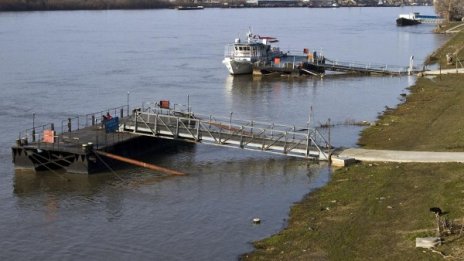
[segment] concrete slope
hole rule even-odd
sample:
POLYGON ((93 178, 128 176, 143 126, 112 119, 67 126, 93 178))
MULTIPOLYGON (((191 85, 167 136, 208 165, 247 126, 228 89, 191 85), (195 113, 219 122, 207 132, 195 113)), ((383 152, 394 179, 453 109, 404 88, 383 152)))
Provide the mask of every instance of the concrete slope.
POLYGON ((418 74, 420 76, 434 75, 449 74, 463 74, 464 72, 464 68, 459 68, 457 69, 446 69, 430 71, 425 71, 418 74))
POLYGON ((383 150, 376 150, 355 148, 351 148, 345 150, 338 154, 341 158, 354 158, 360 161, 385 162, 411 162, 434 163, 457 162, 464 162, 464 152, 437 152, 415 151, 405 151, 383 150))

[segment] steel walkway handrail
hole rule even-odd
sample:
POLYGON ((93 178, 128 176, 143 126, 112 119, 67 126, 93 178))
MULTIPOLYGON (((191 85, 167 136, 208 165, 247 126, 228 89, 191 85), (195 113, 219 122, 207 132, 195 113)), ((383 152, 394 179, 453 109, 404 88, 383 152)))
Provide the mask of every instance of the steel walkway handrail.
POLYGON ((227 119, 229 120, 218 120, 211 116, 205 119, 200 118, 192 114, 160 113, 161 111, 148 110, 146 111, 137 111, 120 127, 120 131, 141 135, 151 136, 168 139, 178 139, 193 142, 199 142, 208 144, 278 153, 291 156, 309 158, 316 158, 322 160, 328 160, 328 156, 330 147, 325 138, 314 128, 307 128, 304 132, 296 131, 296 127, 259 122, 227 119))

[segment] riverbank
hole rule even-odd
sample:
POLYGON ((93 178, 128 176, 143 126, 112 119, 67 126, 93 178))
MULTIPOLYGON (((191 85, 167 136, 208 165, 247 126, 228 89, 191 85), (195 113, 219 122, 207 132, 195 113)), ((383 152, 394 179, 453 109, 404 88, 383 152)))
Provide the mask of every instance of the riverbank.
POLYGON ((58 1, 53 0, 43 1, 28 1, 8 0, 0 1, 0 11, 41 11, 64 10, 98 10, 121 9, 125 9, 129 10, 134 9, 150 9, 175 8, 174 4, 168 1, 137 0, 125 0, 103 1, 82 1, 78 0, 58 1))
MULTIPOLYGON (((328 185, 309 195, 292 207, 287 228, 271 237, 255 243, 256 251, 241 257, 247 260, 327 260, 442 260, 444 255, 456 260, 464 256, 464 235, 454 234, 444 237, 444 244, 436 249, 441 253, 415 248, 415 237, 436 236, 436 222, 434 214, 428 210, 432 207, 439 207, 447 213, 445 217, 457 226, 464 224, 464 204, 462 200, 464 193, 464 168, 460 163, 440 164, 432 164, 366 163, 344 168, 335 171, 328 185)), ((419 78, 404 102, 396 108, 388 108, 375 125, 366 129, 362 134, 359 143, 362 147, 376 149, 448 151, 464 151, 464 129, 461 118, 464 101, 464 75, 445 75, 432 78, 419 78)), ((446 54, 453 50, 460 58, 464 54, 462 50, 464 33, 460 32, 451 39, 432 56, 446 68, 446 54)))
MULTIPOLYGON (((59 1, 54 0, 32 1, 4 0, 0 2, 0 11, 40 11, 63 10, 101 10, 120 9, 124 10, 141 9, 173 9, 177 6, 192 5, 192 3, 177 1, 179 2, 144 0, 120 0, 98 1, 81 1, 77 0, 59 1)), ((211 2, 197 3, 204 7, 209 8, 274 8, 279 7, 286 8, 290 7, 295 8, 334 8, 331 3, 307 3, 299 1, 263 1, 259 3, 253 3, 220 1, 218 2, 211 2)), ((341 4, 335 7, 397 7, 401 6, 402 2, 398 1, 390 4, 384 4, 380 5, 369 2, 364 3, 348 2, 345 4, 341 4)), ((432 3, 426 3, 429 5, 432 3)))

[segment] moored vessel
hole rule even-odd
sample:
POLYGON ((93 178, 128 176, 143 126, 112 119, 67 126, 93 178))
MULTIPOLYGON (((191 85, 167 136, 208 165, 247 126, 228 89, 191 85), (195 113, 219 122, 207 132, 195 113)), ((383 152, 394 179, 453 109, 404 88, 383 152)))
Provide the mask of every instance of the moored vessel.
POLYGON ((421 21, 416 17, 420 14, 416 12, 412 12, 414 13, 404 14, 400 14, 396 21, 397 26, 403 26, 416 25, 421 23, 421 21))
POLYGON ((179 10, 200 10, 204 9, 204 6, 198 5, 200 6, 177 6, 176 9, 179 10))
POLYGON ((225 55, 223 62, 227 68, 230 74, 234 75, 245 74, 251 74, 253 71, 253 63, 258 62, 265 62, 272 61, 274 58, 279 57, 283 54, 279 48, 270 46, 271 44, 279 41, 273 37, 261 36, 253 34, 250 29, 247 35, 247 40, 243 42, 240 38, 236 38, 233 44, 229 44, 226 46, 225 55))

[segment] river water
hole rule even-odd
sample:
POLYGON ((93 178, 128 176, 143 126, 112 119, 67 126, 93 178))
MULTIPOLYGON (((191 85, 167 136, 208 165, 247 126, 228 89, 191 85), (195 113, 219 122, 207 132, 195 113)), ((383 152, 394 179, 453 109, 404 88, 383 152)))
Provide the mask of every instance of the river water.
MULTIPOLYGON (((48 173, 15 172, 12 164, 10 147, 21 130, 32 126, 32 113, 36 114, 36 124, 60 121, 68 117, 126 104, 128 93, 131 106, 161 99, 186 104, 188 95, 193 110, 201 113, 242 118, 305 126, 310 106, 313 110, 312 125, 323 123, 330 117, 334 124, 349 121, 374 121, 381 111, 400 102, 400 96, 415 79, 411 77, 345 77, 318 79, 272 79, 254 80, 250 77, 230 77, 221 62, 225 45, 252 27, 255 33, 278 37, 283 50, 316 49, 331 59, 398 65, 407 65, 412 54, 418 64, 445 40, 443 36, 432 34, 433 26, 427 25, 397 28, 394 21, 398 14, 413 11, 430 14, 434 11, 430 7, 402 8, 342 8, 334 9, 282 8, 262 9, 207 9, 200 11, 154 10, 134 11, 97 11, 0 13, 0 120, 2 127, 0 144, 0 260, 85 260, 234 260, 242 253, 252 250, 251 242, 277 232, 284 226, 291 204, 330 180, 330 169, 326 166, 276 155, 202 145, 180 145, 167 150, 163 154, 147 155, 148 160, 163 166, 188 172, 190 176, 167 178, 139 168, 129 168, 110 173, 88 177, 48 173), (252 217, 259 217, 264 221, 259 225, 251 224, 252 217)), ((355 146, 361 127, 341 126, 332 130, 332 141, 335 146, 355 146)))

